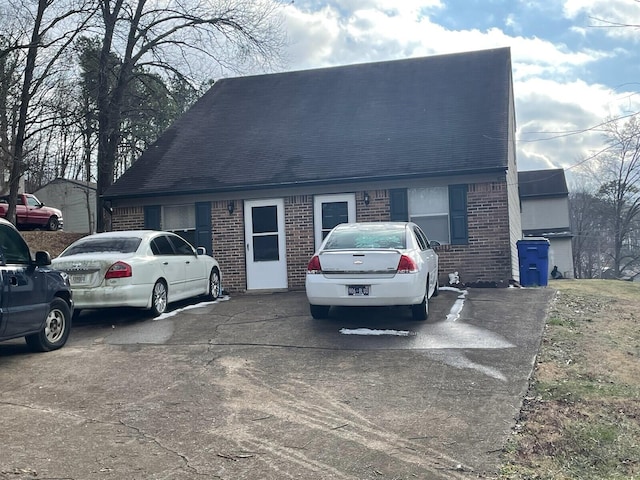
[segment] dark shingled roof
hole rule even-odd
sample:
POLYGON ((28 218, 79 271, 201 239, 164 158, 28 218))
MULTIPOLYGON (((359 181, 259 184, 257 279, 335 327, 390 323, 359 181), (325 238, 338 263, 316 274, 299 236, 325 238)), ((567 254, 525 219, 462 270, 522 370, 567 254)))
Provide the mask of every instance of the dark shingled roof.
POLYGON ((347 182, 499 171, 505 171, 508 161, 511 78, 510 49, 501 48, 481 51, 220 80, 187 112, 169 128, 105 194, 106 198, 214 192, 347 182))
POLYGON ((544 169, 546 170, 524 171, 518 172, 519 194, 520 198, 535 197, 568 196, 568 190, 563 169, 544 169))

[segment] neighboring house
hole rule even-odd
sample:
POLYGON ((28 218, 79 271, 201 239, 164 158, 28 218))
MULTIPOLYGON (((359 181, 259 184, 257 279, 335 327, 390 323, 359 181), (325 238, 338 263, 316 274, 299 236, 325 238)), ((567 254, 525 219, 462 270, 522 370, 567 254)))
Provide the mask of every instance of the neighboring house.
POLYGON ((64 222, 64 231, 75 233, 91 233, 95 232, 96 219, 95 215, 96 197, 96 185, 93 183, 89 183, 81 181, 58 178, 48 183, 33 193, 39 200, 47 205, 58 208, 62 211, 64 222))
POLYGON ((563 169, 545 169, 547 170, 525 171, 519 172, 518 177, 522 216, 522 228, 524 237, 543 237, 549 239, 549 272, 555 265, 565 278, 574 278, 574 272, 572 250, 572 235, 570 225, 568 190, 563 169))
POLYGON ((178 232, 198 246, 206 246, 220 262, 226 290, 303 289, 307 263, 329 229, 345 221, 412 220, 422 226, 430 239, 439 241, 441 283, 446 283, 449 272, 458 271, 463 282, 518 280, 517 240, 522 238, 515 152, 515 118, 510 49, 500 49, 219 80, 202 98, 158 139, 105 193, 104 198, 112 210, 112 229, 157 228, 178 232))

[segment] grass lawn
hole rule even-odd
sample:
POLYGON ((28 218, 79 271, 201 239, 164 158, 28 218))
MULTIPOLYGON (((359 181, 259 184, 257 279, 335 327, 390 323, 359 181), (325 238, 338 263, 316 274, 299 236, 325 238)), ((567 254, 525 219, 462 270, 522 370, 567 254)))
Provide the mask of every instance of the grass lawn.
POLYGON ((512 439, 505 448, 504 460, 499 479, 546 479, 550 480, 579 479, 640 479, 640 283, 605 280, 551 280, 549 287, 557 290, 557 296, 551 306, 532 383, 512 439))

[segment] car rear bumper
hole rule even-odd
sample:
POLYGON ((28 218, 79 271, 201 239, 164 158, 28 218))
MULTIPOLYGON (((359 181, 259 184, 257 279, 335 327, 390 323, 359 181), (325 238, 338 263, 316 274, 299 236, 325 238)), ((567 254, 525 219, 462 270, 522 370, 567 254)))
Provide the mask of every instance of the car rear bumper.
POLYGON ((148 285, 129 285, 113 287, 77 288, 72 287, 75 310, 86 309, 114 307, 129 307, 150 308, 151 294, 153 285, 148 285))
POLYGON ((392 278, 378 279, 366 279, 348 278, 332 279, 319 274, 308 274, 306 280, 306 293, 310 304, 315 305, 348 306, 379 306, 412 305, 422 302, 426 290, 425 285, 426 281, 414 274, 396 275, 392 278), (348 295, 348 286, 364 286, 369 286, 369 295, 348 295))

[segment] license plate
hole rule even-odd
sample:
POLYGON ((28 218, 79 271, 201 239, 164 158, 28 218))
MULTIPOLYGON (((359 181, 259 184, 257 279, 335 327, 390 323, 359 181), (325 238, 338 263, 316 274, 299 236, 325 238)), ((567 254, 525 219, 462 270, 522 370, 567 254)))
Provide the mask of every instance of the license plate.
POLYGON ((73 284, 80 284, 85 283, 86 279, 86 275, 71 275, 70 278, 70 283, 73 284))
POLYGON ((369 285, 359 285, 355 286, 348 286, 348 295, 351 296, 367 296, 369 295, 370 287, 369 285))

